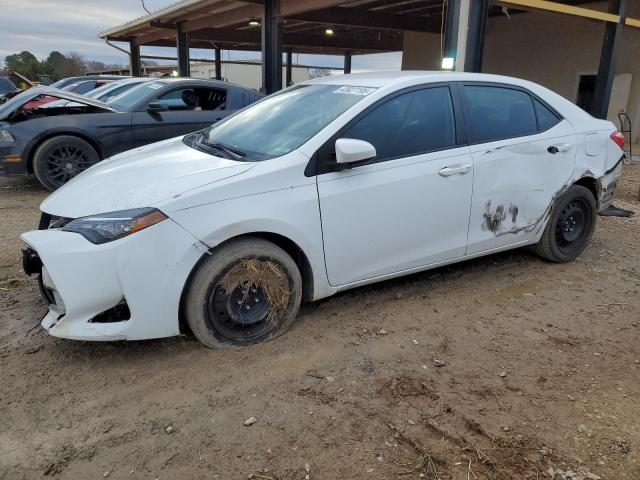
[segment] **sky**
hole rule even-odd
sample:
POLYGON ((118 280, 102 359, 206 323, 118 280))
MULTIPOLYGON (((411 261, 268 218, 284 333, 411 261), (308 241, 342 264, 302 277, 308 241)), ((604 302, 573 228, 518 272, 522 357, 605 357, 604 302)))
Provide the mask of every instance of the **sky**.
MULTIPOLYGON (((141 0, 0 0, 0 61, 3 65, 5 56, 25 50, 30 51, 40 59, 46 58, 51 50, 57 50, 63 53, 77 52, 87 59, 126 65, 129 61, 126 55, 107 45, 97 36, 100 32, 146 14, 142 6, 141 0)), ((399 69, 401 60, 400 53, 387 53, 354 57, 352 63, 352 71, 369 70, 399 69)), ((321 55, 294 55, 294 62, 310 65, 330 67, 342 67, 342 57, 321 55)), ((140 53, 167 56, 175 56, 175 48, 143 47, 140 53)), ((259 52, 225 52, 222 59, 259 59, 259 52)), ((146 7, 152 11, 165 7, 176 0, 145 0, 146 7)), ((191 54, 192 58, 213 58, 213 50, 192 49, 191 54)), ((128 49, 128 45, 122 43, 121 47, 128 49)))

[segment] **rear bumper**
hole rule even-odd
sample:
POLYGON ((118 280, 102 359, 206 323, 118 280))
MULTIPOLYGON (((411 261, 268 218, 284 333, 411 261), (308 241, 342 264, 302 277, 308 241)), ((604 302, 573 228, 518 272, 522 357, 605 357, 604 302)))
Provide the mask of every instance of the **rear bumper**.
POLYGON ((203 253, 196 239, 170 219, 130 236, 103 245, 94 245, 78 234, 54 229, 27 232, 21 237, 28 246, 23 257, 25 272, 39 275, 40 290, 49 310, 41 322, 42 327, 53 336, 82 340, 133 340, 166 337, 179 334, 179 308, 182 291, 190 272, 203 253))
POLYGON ((613 167, 606 171, 600 180, 600 197, 598 200, 599 207, 597 211, 602 212, 608 208, 612 204, 615 191, 615 189, 622 173, 622 165, 625 157, 624 154, 613 167))

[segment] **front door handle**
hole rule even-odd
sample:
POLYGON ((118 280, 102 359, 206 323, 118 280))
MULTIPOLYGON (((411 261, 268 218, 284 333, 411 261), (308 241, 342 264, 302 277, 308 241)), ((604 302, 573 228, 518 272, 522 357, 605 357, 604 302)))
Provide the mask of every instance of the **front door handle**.
POLYGON ((457 174, 463 175, 471 171, 471 164, 457 164, 455 165, 451 165, 443 168, 438 171, 439 176, 448 177, 457 174))
POLYGON ((570 144, 563 144, 559 145, 553 145, 549 147, 548 147, 547 151, 552 154, 555 154, 561 152, 566 152, 570 149, 572 145, 570 144))

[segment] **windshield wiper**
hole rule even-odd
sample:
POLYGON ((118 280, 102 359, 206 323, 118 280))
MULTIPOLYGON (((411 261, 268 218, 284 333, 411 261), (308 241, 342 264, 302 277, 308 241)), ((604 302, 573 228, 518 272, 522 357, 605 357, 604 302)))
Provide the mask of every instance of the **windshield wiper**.
POLYGON ((236 160, 241 159, 247 155, 244 151, 234 148, 219 142, 207 142, 202 139, 208 137, 204 131, 198 140, 198 143, 204 146, 212 148, 223 151, 229 156, 236 160))
POLYGON ((223 151, 235 159, 241 159, 246 156, 246 153, 240 150, 230 147, 218 142, 212 143, 202 142, 203 145, 216 149, 223 151))

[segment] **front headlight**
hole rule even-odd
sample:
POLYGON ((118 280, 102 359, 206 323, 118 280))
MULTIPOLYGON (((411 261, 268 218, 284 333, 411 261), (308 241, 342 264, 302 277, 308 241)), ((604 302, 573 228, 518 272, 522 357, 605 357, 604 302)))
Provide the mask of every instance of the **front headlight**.
POLYGON ((101 244, 119 239, 156 224, 164 220, 168 217, 158 210, 153 208, 141 208, 135 209, 113 212, 84 217, 73 220, 63 226, 61 230, 65 231, 78 233, 94 244, 101 244))
POLYGON ((15 139, 14 138, 8 130, 0 130, 0 141, 7 142, 14 142, 15 139))

